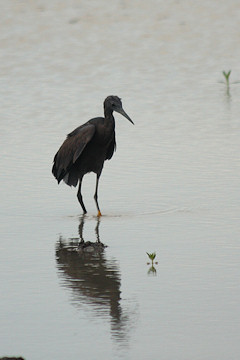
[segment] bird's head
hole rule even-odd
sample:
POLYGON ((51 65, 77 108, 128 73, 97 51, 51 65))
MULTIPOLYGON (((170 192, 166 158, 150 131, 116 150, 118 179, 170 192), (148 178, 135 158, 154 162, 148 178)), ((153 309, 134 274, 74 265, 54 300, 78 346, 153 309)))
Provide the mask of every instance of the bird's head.
POLYGON ((133 122, 123 109, 121 99, 117 96, 115 96, 111 95, 106 98, 104 102, 104 108, 105 112, 110 111, 112 112, 115 111, 121 114, 126 118, 133 124, 134 124, 133 122))

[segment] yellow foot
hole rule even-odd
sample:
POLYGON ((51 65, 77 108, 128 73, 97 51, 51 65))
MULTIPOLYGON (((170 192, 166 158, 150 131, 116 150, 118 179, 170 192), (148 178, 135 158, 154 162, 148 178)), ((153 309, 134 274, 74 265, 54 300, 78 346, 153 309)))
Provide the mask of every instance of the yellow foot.
POLYGON ((99 209, 98 212, 97 216, 100 217, 103 215, 101 213, 99 209))

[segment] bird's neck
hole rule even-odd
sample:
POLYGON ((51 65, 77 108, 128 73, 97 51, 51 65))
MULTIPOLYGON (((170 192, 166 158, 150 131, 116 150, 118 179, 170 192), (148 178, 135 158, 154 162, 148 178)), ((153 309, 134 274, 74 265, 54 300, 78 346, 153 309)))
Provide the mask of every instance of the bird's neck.
POLYGON ((104 116, 107 122, 112 122, 113 124, 114 126, 115 124, 115 120, 113 116, 113 111, 109 109, 104 109, 104 116))

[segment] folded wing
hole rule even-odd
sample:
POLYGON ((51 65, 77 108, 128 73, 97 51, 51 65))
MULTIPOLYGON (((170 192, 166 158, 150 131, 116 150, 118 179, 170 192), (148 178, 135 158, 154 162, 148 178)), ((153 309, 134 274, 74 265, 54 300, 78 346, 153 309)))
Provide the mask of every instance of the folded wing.
POLYGON ((95 132, 95 125, 87 123, 77 128, 71 133, 69 134, 57 153, 55 155, 52 169, 52 173, 59 183, 63 179, 64 179, 71 169, 71 168, 80 156, 86 146, 91 140, 95 132))

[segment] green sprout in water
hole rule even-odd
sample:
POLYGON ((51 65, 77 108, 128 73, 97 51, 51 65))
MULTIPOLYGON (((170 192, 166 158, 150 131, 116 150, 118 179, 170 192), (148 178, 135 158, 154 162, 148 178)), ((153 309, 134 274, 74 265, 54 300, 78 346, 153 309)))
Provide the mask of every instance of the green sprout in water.
POLYGON ((148 256, 152 263, 153 266, 153 262, 156 256, 156 254, 154 251, 153 253, 149 254, 151 253, 147 253, 148 256))
MULTIPOLYGON (((154 266, 154 262, 155 256, 156 258, 156 253, 154 252, 152 253, 147 253, 148 256, 151 261, 151 265, 151 266, 148 271, 149 276, 151 274, 156 275, 156 270, 154 266)), ((156 265, 158 263, 156 262, 155 262, 156 265)), ((149 265, 150 263, 146 263, 149 265)))
POLYGON ((149 258, 152 262, 152 264, 156 256, 156 253, 155 252, 151 254, 147 253, 149 258))
POLYGON ((229 87, 229 79, 231 72, 231 70, 230 70, 227 72, 223 71, 223 74, 225 78, 228 89, 229 87))

